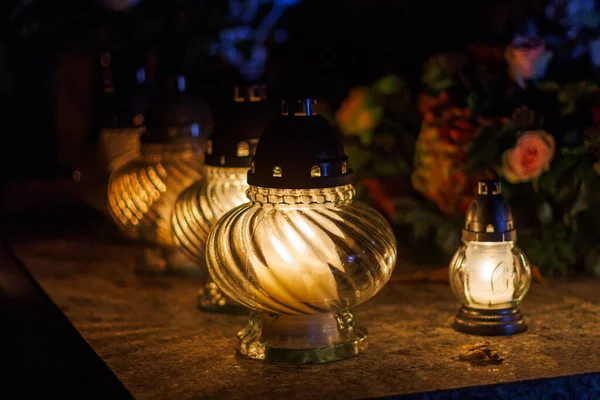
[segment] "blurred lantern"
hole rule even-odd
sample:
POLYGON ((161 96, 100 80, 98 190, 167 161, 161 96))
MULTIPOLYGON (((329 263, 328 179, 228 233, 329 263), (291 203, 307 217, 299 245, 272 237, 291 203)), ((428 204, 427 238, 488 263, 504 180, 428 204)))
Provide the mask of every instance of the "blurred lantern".
POLYGON ((495 180, 479 181, 478 193, 467 211, 465 227, 462 234, 464 245, 456 252, 450 265, 450 283, 453 291, 463 304, 452 327, 460 332, 479 335, 510 335, 523 332, 527 329, 523 316, 517 307, 527 292, 531 281, 531 275, 528 261, 522 251, 515 245, 516 233, 510 208, 501 193, 500 181, 495 180))
MULTIPOLYGON (((205 245, 211 227, 226 212, 248 201, 246 196, 247 184, 247 174, 259 137, 275 116, 274 110, 266 101, 266 86, 235 87, 233 101, 228 113, 217 119, 214 132, 207 146, 204 179, 192 185, 181 194, 176 203, 172 219, 176 242, 192 260, 205 270, 205 245)), ((202 309, 229 312, 244 312, 244 309, 221 293, 217 286, 211 280, 200 290, 199 305, 202 309)))
POLYGON ((137 57, 126 60, 121 59, 119 54, 119 62, 122 69, 120 76, 121 81, 116 84, 113 75, 113 52, 104 52, 100 58, 103 86, 103 93, 101 111, 101 127, 97 138, 84 149, 80 161, 73 171, 73 179, 79 184, 81 195, 86 202, 99 211, 107 215, 106 201, 108 180, 111 173, 127 162, 139 156, 140 146, 140 136, 144 129, 144 115, 153 96, 153 85, 145 81, 146 69, 137 57))
POLYGON ((224 293, 254 312, 247 327, 238 333, 239 341, 238 352, 250 358, 293 363, 312 363, 334 361, 354 356, 366 348, 366 330, 355 325, 351 309, 374 296, 389 280, 396 262, 396 243, 394 235, 387 221, 371 207, 354 200, 355 190, 352 184, 352 174, 340 140, 325 119, 315 113, 314 101, 308 99, 296 102, 283 102, 282 113, 267 129, 260 140, 248 176, 249 187, 247 194, 250 201, 226 213, 213 228, 207 241, 207 263, 211 276, 224 293))
POLYGON ((171 217, 176 199, 183 189, 200 179, 204 158, 203 152, 207 136, 211 133, 213 122, 207 103, 202 98, 191 95, 187 90, 185 76, 180 76, 169 80, 169 88, 149 108, 146 120, 146 130, 141 138, 141 153, 140 157, 127 163, 111 174, 108 190, 108 204, 110 213, 116 223, 129 237, 142 239, 147 244, 142 259, 137 266, 139 272, 188 271, 194 267, 177 248, 174 241, 171 223, 171 217))

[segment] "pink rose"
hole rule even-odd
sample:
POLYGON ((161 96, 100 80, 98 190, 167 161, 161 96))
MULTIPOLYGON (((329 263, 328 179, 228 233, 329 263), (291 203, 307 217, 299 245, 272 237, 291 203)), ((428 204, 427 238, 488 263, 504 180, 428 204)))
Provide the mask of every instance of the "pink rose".
POLYGON ((512 183, 526 182, 536 178, 549 169, 555 150, 555 142, 552 136, 543 130, 537 131, 529 131, 523 134, 518 140, 516 146, 512 149, 508 150, 503 154, 502 167, 502 173, 506 180, 512 183))

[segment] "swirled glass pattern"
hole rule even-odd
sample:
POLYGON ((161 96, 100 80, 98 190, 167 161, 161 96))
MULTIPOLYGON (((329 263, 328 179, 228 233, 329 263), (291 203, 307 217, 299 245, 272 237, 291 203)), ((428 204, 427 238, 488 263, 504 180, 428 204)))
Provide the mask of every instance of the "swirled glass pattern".
POLYGON ((247 193, 250 202, 237 207, 223 216, 210 233, 207 245, 207 262, 211 276, 224 293, 243 305, 261 312, 283 315, 295 315, 340 313, 364 302, 376 294, 389 280, 396 263, 396 239, 387 221, 371 207, 354 200, 355 192, 352 184, 338 187, 319 189, 275 189, 250 186, 247 193))
POLYGON ((201 171, 203 164, 203 154, 192 146, 158 145, 148 145, 141 157, 126 164, 113 173, 110 178, 108 188, 108 206, 110 214, 118 226, 130 237, 138 238, 167 247, 175 247, 171 222, 171 217, 177 196, 187 187, 201 178, 201 171))
POLYGON ((73 171, 73 178, 79 185, 81 196, 87 203, 103 213, 109 213, 106 207, 107 189, 110 174, 126 163, 140 156, 140 134, 144 128, 125 128, 121 129, 107 128, 100 131, 100 143, 85 150, 78 164, 73 171))
POLYGON ((210 166, 204 166, 204 180, 195 183, 182 192, 176 202, 172 218, 173 229, 177 243, 187 255, 201 265, 205 265, 205 245, 211 228, 220 217, 228 211, 248 201, 246 194, 248 187, 246 180, 247 168, 234 168, 210 166))

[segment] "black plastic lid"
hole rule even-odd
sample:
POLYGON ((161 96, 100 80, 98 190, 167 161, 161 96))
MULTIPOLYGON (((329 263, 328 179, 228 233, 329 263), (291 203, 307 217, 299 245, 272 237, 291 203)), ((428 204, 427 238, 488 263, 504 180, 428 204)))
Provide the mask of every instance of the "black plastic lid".
POLYGON ((516 230, 514 226, 513 218, 511 209, 501 192, 501 185, 499 181, 495 180, 483 180, 479 182, 478 189, 478 193, 467 210, 465 226, 462 232, 462 239, 466 241, 489 242, 497 242, 512 241, 516 240, 516 230))
POLYGON ((183 141, 205 141, 212 132, 213 120, 209 106, 205 99, 201 96, 187 91, 187 83, 184 76, 169 79, 169 87, 162 92, 148 108, 146 120, 146 130, 141 137, 141 142, 151 144, 165 144, 183 141))
POLYGON ((250 167, 259 138, 276 116, 277 109, 267 101, 266 85, 236 86, 233 91, 233 97, 227 110, 217 121, 206 150, 206 165, 229 167, 250 167))
POLYGON ((281 115, 274 120, 265 131, 258 144, 251 168, 248 174, 248 181, 250 185, 269 188, 296 189, 323 188, 340 186, 352 183, 352 171, 348 166, 348 160, 341 141, 331 125, 323 117, 316 114, 316 101, 311 99, 306 99, 298 101, 283 101, 281 115))

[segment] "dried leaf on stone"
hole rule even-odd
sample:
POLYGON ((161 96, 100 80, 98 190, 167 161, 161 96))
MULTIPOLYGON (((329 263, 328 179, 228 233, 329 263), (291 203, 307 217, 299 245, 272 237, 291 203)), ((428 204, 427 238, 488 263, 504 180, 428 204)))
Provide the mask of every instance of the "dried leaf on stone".
POLYGON ((476 343, 478 344, 466 345, 461 346, 465 351, 459 355, 458 360, 461 361, 468 361, 476 365, 495 364, 499 364, 503 362, 504 358, 500 355, 499 351, 490 347, 489 343, 476 343))
POLYGON ((467 345, 463 345, 460 347, 469 352, 477 350, 483 348, 489 347, 489 343, 484 342, 480 343, 467 345))

